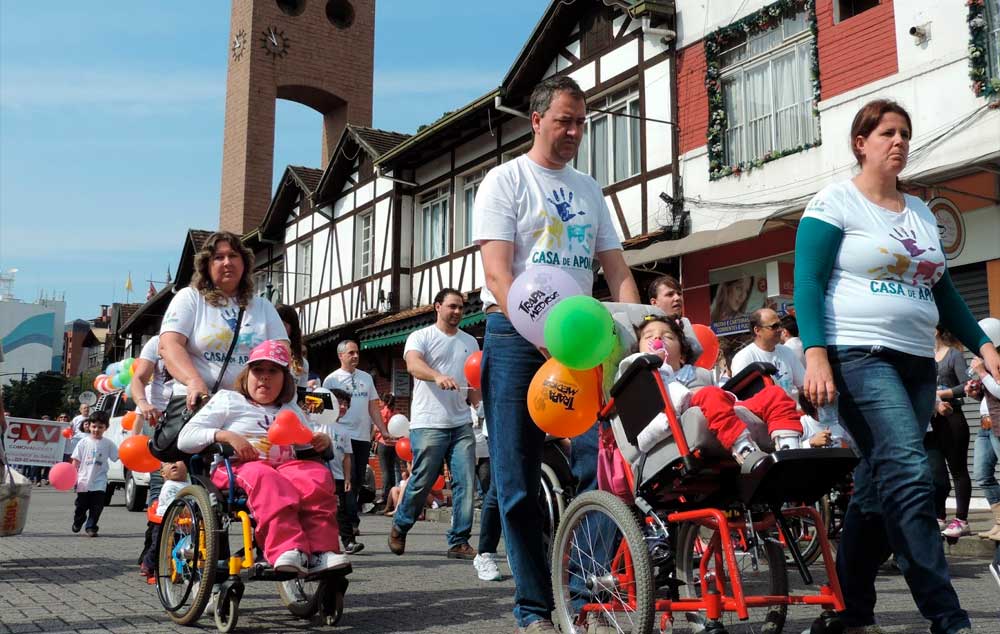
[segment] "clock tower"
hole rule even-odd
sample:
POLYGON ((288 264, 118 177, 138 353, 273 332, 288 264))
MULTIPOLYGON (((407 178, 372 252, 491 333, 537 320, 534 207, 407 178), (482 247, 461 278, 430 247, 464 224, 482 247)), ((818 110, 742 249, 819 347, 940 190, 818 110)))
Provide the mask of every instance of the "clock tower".
POLYGON ((228 55, 220 219, 220 228, 242 234, 258 226, 270 204, 275 126, 275 99, 285 99, 304 104, 323 115, 322 168, 326 167, 346 123, 370 126, 372 113, 375 0, 233 0, 228 55))

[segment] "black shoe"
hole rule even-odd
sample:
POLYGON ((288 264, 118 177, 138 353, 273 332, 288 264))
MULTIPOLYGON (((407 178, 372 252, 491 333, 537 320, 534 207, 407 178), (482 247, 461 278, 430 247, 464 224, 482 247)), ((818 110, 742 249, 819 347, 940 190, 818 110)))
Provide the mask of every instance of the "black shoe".
POLYGON ((365 547, 363 543, 357 542, 355 541, 345 545, 344 548, 344 552, 349 555, 353 555, 358 553, 362 551, 365 547))
POLYGON ((79 533, 82 527, 82 524, 74 522, 71 527, 72 532, 75 533, 79 533))
POLYGON ((744 475, 752 474, 764 469, 773 463, 774 459, 772 455, 759 450, 755 450, 747 453, 742 456, 741 473, 744 475))
POLYGON ((88 536, 93 538, 98 536, 98 530, 95 528, 87 528, 85 531, 88 536))

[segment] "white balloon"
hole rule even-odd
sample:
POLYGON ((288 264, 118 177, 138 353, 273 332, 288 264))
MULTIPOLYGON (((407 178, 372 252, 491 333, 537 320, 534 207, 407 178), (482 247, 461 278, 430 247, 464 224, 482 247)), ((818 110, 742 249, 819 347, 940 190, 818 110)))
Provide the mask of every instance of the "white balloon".
POLYGON ((390 434, 395 437, 408 437, 410 432, 409 427, 410 423, 407 417, 402 414, 396 414, 389 419, 387 427, 390 434))

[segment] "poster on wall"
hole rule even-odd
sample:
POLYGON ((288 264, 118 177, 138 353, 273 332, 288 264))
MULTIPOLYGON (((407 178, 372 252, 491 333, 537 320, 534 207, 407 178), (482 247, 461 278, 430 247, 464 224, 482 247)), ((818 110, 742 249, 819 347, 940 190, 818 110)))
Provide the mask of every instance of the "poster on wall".
POLYGON ((788 312, 791 307, 792 285, 790 279, 794 255, 788 254, 770 262, 762 261, 711 271, 709 277, 711 303, 710 312, 710 326, 717 336, 728 336, 749 333, 749 316, 755 310, 766 307, 772 308, 782 315, 788 312), (769 273, 772 281, 770 290, 768 282, 769 273))
POLYGON ((411 376, 404 368, 394 367, 392 373, 392 382, 393 386, 392 391, 397 398, 409 398, 411 395, 411 376))

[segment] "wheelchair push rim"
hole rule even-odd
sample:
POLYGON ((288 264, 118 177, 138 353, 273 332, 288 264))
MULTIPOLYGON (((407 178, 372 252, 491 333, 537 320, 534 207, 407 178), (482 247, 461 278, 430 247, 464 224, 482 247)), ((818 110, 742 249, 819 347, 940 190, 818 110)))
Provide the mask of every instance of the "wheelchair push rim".
POLYGON ((160 601, 167 613, 174 622, 183 625, 192 624, 200 618, 210 600, 217 570, 219 525, 218 517, 206 490, 199 486, 189 486, 180 491, 165 513, 163 519, 155 573, 157 592, 160 601))

